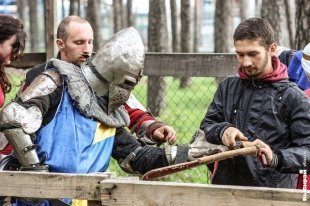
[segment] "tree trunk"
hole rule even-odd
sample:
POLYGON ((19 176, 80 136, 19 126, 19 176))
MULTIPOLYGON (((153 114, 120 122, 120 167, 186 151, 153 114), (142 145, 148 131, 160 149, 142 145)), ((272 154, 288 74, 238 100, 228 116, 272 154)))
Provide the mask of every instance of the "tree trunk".
POLYGON ((172 40, 172 49, 174 53, 176 53, 180 52, 180 42, 178 28, 179 30, 178 17, 178 12, 176 2, 176 0, 170 0, 171 18, 171 22, 172 40))
MULTIPOLYGON (((77 10, 78 16, 81 16, 81 4, 82 4, 81 0, 78 0, 77 5, 77 10)), ((97 1, 100 2, 100 1, 101 0, 97 1)))
MULTIPOLYGON (((165 0, 149 0, 149 14, 148 37, 148 51, 153 52, 168 52, 168 39, 167 24, 167 20, 165 0)), ((158 116, 166 107, 165 92, 165 83, 163 77, 153 76, 148 76, 148 93, 147 104, 154 116, 158 116)))
POLYGON ((249 0, 240 0, 240 21, 242 22, 247 19, 251 16, 249 12, 250 12, 249 9, 249 2, 250 4, 249 0))
POLYGON ((78 0, 70 0, 70 2, 69 15, 78 15, 78 0))
POLYGON ((201 33, 200 35, 201 21, 201 0, 195 0, 195 8, 194 25, 194 45, 193 50, 195 53, 199 51, 200 39, 201 33))
POLYGON ((293 5, 291 0, 284 0, 285 6, 286 20, 288 32, 289 40, 289 46, 290 48, 294 48, 295 44, 295 24, 294 20, 295 18, 295 14, 294 9, 291 9, 296 5, 293 5))
POLYGON ((100 6, 98 1, 92 0, 88 0, 87 13, 87 19, 91 25, 93 29, 94 35, 93 50, 96 51, 100 48, 102 39, 100 34, 99 17, 98 15, 100 14, 100 6))
POLYGON ((17 0, 16 2, 17 6, 18 18, 24 22, 25 24, 25 15, 24 17, 25 13, 24 11, 26 4, 25 6, 25 1, 21 0, 17 0))
POLYGON ((62 19, 65 18, 65 6, 64 1, 66 0, 61 0, 62 16, 62 19))
POLYGON ((134 21, 132 11, 132 0, 127 0, 127 25, 128 27, 133 26, 134 26, 134 21))
MULTIPOLYGON (((232 17, 231 10, 233 3, 232 5, 232 0, 216 0, 215 16, 214 25, 214 52, 217 53, 225 53, 230 52, 230 48, 231 48, 233 44, 232 43, 232 17)), ((214 78, 217 83, 221 82, 224 78, 214 78)))
MULTIPOLYGON (((190 0, 181 0, 181 52, 184 53, 190 53, 191 51, 191 41, 190 43, 191 37, 191 28, 190 30, 191 22, 191 15, 190 4, 190 0)), ((191 85, 192 83, 192 81, 190 77, 182 77, 180 81, 180 88, 185 88, 191 85)))
POLYGON ((114 33, 116 33, 122 29, 123 27, 123 7, 122 0, 113 0, 113 17, 114 29, 114 33))
POLYGON ((261 12, 262 0, 255 0, 255 16, 260 17, 261 17, 261 12))
POLYGON ((214 52, 217 53, 229 52, 232 45, 232 17, 231 12, 232 4, 232 0, 216 0, 215 20, 214 21, 214 52))
POLYGON ((310 26, 310 5, 308 0, 296 0, 296 36, 295 41, 296 41, 295 45, 295 49, 299 50, 304 48, 310 41, 310 34, 309 30, 310 26))
POLYGON ((287 34, 287 32, 284 32, 284 29, 286 22, 284 13, 285 9, 284 4, 284 0, 275 0, 271 1, 267 0, 263 0, 262 2, 261 13, 261 17, 265 19, 270 23, 274 30, 275 41, 280 45, 284 46, 289 44, 285 42, 285 38, 284 34, 287 34))
POLYGON ((30 30, 30 34, 32 35, 29 35, 31 48, 31 52, 38 52, 38 26, 37 5, 37 1, 35 0, 29 0, 28 2, 29 8, 29 12, 30 30))

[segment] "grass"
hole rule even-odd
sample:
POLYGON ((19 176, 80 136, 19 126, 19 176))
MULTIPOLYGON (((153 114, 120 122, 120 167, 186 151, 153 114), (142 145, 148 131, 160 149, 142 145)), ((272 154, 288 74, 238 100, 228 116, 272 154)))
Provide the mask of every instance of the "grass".
MULTIPOLYGON (((157 119, 158 119, 170 125, 176 130, 178 138, 177 144, 185 144, 189 142, 196 129, 198 129, 201 121, 202 120, 213 97, 216 88, 216 84, 214 78, 198 77, 192 78, 192 84, 190 87, 183 89, 179 89, 179 80, 172 77, 165 77, 166 87, 166 93, 167 107, 157 119)), ((163 181, 184 182, 209 183, 210 175, 205 165, 171 175, 160 179, 163 181)), ((144 105, 146 105, 146 101, 147 85, 146 78, 143 78, 133 92, 137 98, 144 105)), ((116 172, 117 176, 129 176, 122 171, 113 159, 108 170, 111 171, 116 172)))

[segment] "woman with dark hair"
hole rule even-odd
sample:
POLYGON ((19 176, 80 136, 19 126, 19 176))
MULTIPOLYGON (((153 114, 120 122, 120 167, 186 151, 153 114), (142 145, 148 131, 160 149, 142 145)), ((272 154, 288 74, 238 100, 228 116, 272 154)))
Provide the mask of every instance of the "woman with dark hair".
POLYGON ((20 56, 22 55, 25 45, 25 41, 26 35, 23 29, 23 23, 19 20, 11 16, 7 15, 0 15, 0 87, 0 107, 2 107, 4 100, 4 94, 11 90, 11 85, 7 76, 4 70, 5 65, 9 64, 20 56))
MULTIPOLYGON (((22 56, 25 45, 26 34, 23 29, 23 24, 20 20, 8 15, 0 15, 0 108, 2 107, 5 99, 5 93, 9 92, 11 88, 11 84, 5 72, 5 66, 11 63, 11 61, 15 60, 19 57, 22 56)), ((0 134, 0 160, 2 159, 1 156, 11 153, 11 147, 8 143, 6 139, 0 134)))

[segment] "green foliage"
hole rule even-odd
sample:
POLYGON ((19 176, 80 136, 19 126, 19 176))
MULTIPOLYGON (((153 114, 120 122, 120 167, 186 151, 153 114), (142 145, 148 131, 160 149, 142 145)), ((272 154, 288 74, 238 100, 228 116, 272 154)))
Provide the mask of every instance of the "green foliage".
POLYGON ((5 105, 15 99, 15 97, 17 93, 18 92, 22 82, 24 79, 24 75, 23 73, 19 71, 15 72, 13 70, 9 70, 9 72, 7 72, 8 77, 11 83, 11 89, 9 93, 5 94, 5 100, 4 105, 5 105))
MULTIPOLYGON (((179 79, 171 77, 165 77, 166 87, 166 95, 167 107, 161 115, 157 119, 166 123, 173 127, 176 131, 178 137, 177 144, 182 144, 189 143, 193 134, 194 134, 195 130, 199 128, 201 120, 202 120, 212 99, 217 86, 213 78, 199 77, 192 78, 193 81, 190 87, 183 89, 179 89, 179 79)), ((206 166, 201 166, 185 171, 181 172, 161 178, 162 181, 185 182, 205 183, 209 183, 210 175, 206 166)), ((139 84, 138 84, 133 93, 142 104, 146 106, 147 98, 147 81, 144 77, 139 84)), ((116 172, 117 176, 129 176, 122 171, 113 159, 108 170, 111 171, 116 172)))

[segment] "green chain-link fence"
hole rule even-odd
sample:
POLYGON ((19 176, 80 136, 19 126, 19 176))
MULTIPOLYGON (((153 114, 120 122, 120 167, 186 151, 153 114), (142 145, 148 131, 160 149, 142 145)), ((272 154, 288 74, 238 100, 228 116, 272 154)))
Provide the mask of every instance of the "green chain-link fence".
MULTIPOLYGON (((157 117, 157 119, 166 123, 174 128, 177 133, 178 138, 176 144, 189 143, 194 132, 198 129, 203 118, 212 99, 217 86, 214 78, 210 77, 192 77, 192 85, 184 89, 179 88, 180 81, 177 78, 169 77, 164 78, 166 85, 166 93, 167 108, 157 117)), ((163 181, 186 182, 209 183, 209 173, 206 166, 200 166, 186 171, 178 173, 159 179, 163 181)), ((143 77, 142 79, 136 87, 133 92, 139 101, 145 106, 147 101, 147 77, 143 77)), ((118 166, 114 163, 112 163, 109 171, 117 171, 117 174, 123 176, 127 174, 121 172, 118 166)))

